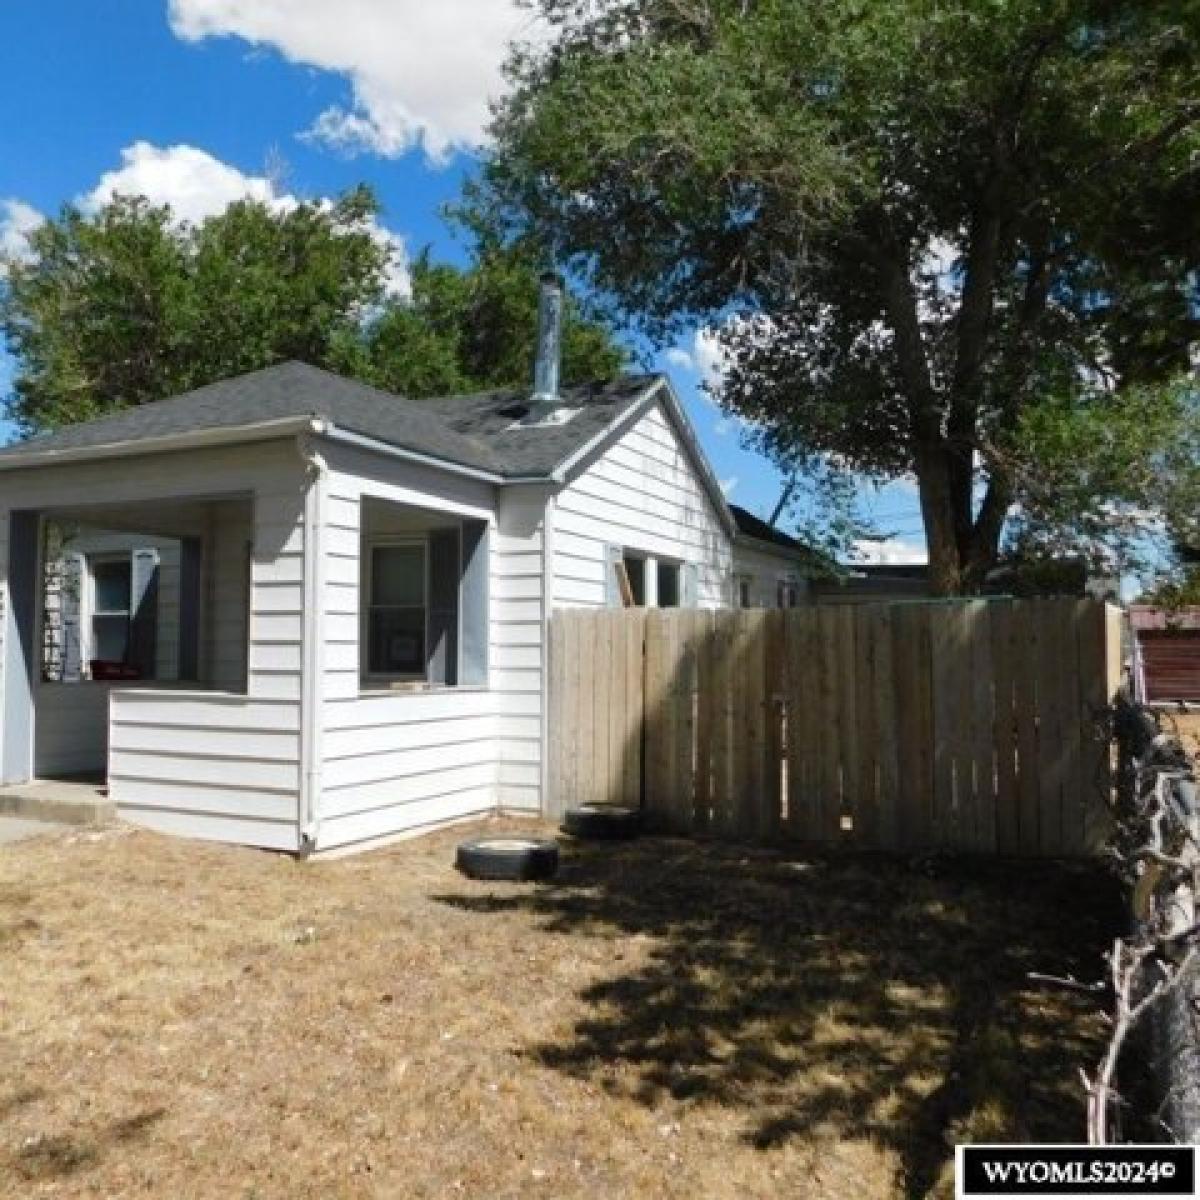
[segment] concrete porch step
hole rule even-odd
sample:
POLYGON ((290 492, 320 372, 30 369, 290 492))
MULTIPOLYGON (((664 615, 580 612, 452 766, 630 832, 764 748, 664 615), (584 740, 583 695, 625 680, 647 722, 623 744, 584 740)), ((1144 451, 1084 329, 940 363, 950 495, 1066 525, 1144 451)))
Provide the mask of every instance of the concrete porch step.
POLYGON ((0 787, 0 814, 38 821, 79 825, 102 824, 115 818, 115 806, 109 798, 105 785, 92 781, 37 780, 27 784, 0 787))

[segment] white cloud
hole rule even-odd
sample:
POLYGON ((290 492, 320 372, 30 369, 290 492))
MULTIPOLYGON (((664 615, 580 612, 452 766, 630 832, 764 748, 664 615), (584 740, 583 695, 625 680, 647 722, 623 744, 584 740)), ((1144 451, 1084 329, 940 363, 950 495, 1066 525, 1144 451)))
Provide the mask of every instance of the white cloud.
MULTIPOLYGON (((95 187, 78 199, 84 211, 94 211, 117 195, 145 195, 152 203, 169 205, 178 220, 195 223, 224 211, 233 203, 248 198, 285 213, 300 204, 299 196, 281 191, 267 175, 250 175, 194 146, 183 144, 161 147, 140 140, 121 151, 121 166, 104 173, 95 187)), ((407 296, 410 284, 403 237, 372 220, 368 232, 391 255, 385 283, 389 295, 407 296)))
POLYGON ((739 477, 735 475, 720 480, 719 484, 724 495, 729 496, 737 488, 739 481, 739 477))
POLYGON ((28 236, 43 222, 43 215, 30 205, 17 199, 11 198, 0 201, 0 275, 3 275, 3 260, 21 261, 29 256, 28 236))
POLYGON ((707 389, 719 386, 727 364, 727 356, 720 342, 718 330, 708 327, 702 327, 694 332, 688 345, 671 347, 664 352, 663 359, 667 366, 698 376, 702 387, 702 397, 715 406, 715 401, 707 389))
POLYGON ((483 140, 489 101, 503 92, 501 65, 512 37, 527 35, 530 16, 514 0, 295 0, 169 0, 169 20, 176 35, 191 42, 218 36, 234 36, 258 46, 273 47, 289 60, 348 76, 354 96, 350 107, 335 106, 317 116, 309 136, 346 152, 368 151, 393 158, 420 144, 433 160, 444 159, 453 150, 478 146, 483 140))
POLYGON ((727 365, 727 355, 720 342, 718 331, 705 326, 696 332, 693 342, 692 354, 696 369, 700 375, 703 383, 715 386, 721 382, 727 365))
POLYGON ((140 140, 121 150, 121 166, 104 173, 94 188, 79 199, 84 211, 92 211, 111 201, 115 195, 145 196, 154 204, 168 204, 180 220, 194 223, 221 212, 238 200, 247 198, 276 207, 284 208, 295 203, 294 197, 280 195, 270 180, 263 176, 250 176, 196 147, 184 144, 161 147, 140 140))
POLYGON ((853 561, 867 565, 924 565, 928 560, 925 544, 901 538, 890 538, 883 540, 861 540, 854 543, 852 554, 853 561))

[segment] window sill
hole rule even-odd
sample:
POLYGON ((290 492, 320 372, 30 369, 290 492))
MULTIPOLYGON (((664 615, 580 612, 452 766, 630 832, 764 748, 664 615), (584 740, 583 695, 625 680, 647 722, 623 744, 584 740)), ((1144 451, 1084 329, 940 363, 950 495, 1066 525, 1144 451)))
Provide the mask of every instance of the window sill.
POLYGON ((454 685, 432 684, 427 683, 390 685, 382 683, 364 683, 360 684, 359 697, 411 697, 435 694, 476 693, 489 692, 490 684, 454 685))

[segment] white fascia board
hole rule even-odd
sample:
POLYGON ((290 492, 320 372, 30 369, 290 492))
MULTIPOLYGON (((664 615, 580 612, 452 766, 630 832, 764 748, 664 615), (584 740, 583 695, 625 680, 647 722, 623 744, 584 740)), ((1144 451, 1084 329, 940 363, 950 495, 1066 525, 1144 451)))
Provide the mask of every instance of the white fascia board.
POLYGON ((9 458, 0 455, 0 471, 11 471, 174 451, 212 447, 275 439, 313 430, 315 418, 308 415, 275 419, 250 425, 227 426, 149 438, 85 446, 40 451, 32 449, 9 458))
POLYGON ((427 467, 499 486, 515 484, 547 483, 552 481, 546 476, 514 477, 457 463, 431 455, 406 449, 378 439, 344 430, 330 423, 322 423, 321 435, 333 442, 371 451, 386 456, 420 464, 427 467))

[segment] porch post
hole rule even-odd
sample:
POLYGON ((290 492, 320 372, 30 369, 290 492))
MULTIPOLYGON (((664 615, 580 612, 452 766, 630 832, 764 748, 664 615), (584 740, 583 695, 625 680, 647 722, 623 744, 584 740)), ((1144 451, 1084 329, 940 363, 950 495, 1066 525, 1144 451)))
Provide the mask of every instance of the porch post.
POLYGON ((36 633, 37 581, 40 558, 40 515, 35 512, 14 512, 9 515, 8 557, 5 594, 7 601, 3 614, 3 708, 0 723, 0 784, 26 783, 32 776, 34 732, 34 673, 37 661, 36 633))

